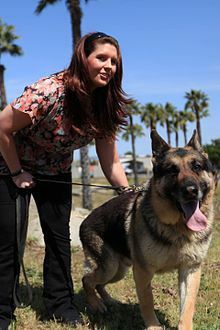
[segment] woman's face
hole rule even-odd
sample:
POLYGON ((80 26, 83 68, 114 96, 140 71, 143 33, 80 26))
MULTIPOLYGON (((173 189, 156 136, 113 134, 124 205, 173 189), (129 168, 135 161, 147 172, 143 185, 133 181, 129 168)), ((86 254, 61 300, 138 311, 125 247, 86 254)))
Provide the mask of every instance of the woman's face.
POLYGON ((115 74, 117 67, 117 58, 118 60, 117 50, 115 46, 109 43, 104 43, 106 44, 97 44, 95 50, 89 55, 87 59, 88 63, 89 74, 91 82, 91 86, 90 87, 92 91, 97 88, 106 86, 115 74))

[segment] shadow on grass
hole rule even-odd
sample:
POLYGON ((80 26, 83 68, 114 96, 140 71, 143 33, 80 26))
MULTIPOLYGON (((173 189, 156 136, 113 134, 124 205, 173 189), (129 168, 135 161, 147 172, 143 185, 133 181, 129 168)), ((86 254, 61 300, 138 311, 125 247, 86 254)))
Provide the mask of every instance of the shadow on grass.
MULTIPOLYGON (((75 304, 78 310, 85 318, 89 320, 89 328, 93 330, 97 329, 102 330, 102 329, 109 330, 141 330, 145 329, 144 323, 140 313, 139 305, 137 304, 122 303, 118 301, 113 302, 112 304, 108 306, 108 311, 102 314, 100 313, 92 313, 87 304, 85 294, 83 290, 80 290, 79 293, 75 294, 75 304)), ((41 321, 48 321, 48 317, 43 303, 42 294, 42 286, 33 286, 32 289, 33 297, 31 307, 36 313, 36 317, 41 321)), ((171 327, 169 323, 166 319, 164 313, 157 310, 156 311, 157 316, 161 323, 165 325, 166 329, 173 330, 177 330, 177 328, 171 327)), ((25 304, 26 296, 27 292, 25 286, 21 285, 20 288, 21 298, 25 304)))
MULTIPOLYGON (((48 320, 47 314, 45 308, 42 297, 43 290, 41 286, 31 286, 32 294, 32 298, 31 307, 36 313, 36 317, 42 321, 44 320, 48 320)), ((19 286, 19 296, 21 301, 25 306, 28 300, 27 292, 27 288, 25 285, 21 284, 19 286)))
MULTIPOLYGON (((90 327, 93 330, 97 329, 102 330, 102 329, 109 330, 141 330, 145 329, 144 323, 140 313, 139 304, 127 303, 122 303, 116 300, 107 307, 108 311, 102 314, 100 313, 92 313, 87 304, 85 294, 82 289, 78 294, 75 295, 75 302, 78 308, 79 312, 86 316, 89 319, 90 327)), ((169 323, 166 319, 164 313, 156 310, 157 316, 161 323, 165 325, 167 330, 177 330, 177 328, 171 327, 169 323)))

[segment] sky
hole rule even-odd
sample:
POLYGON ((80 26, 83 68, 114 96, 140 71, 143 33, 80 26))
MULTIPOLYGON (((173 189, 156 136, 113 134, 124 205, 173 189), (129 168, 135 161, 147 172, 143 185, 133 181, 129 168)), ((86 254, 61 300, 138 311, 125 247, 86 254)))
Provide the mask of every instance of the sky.
MULTIPOLYGON (((186 101, 184 94, 192 89, 201 90, 209 96, 209 110, 210 116, 201 120, 202 135, 204 144, 211 143, 212 140, 220 138, 219 128, 220 118, 220 44, 219 40, 220 24, 220 0, 166 0, 91 0, 86 4, 84 0, 80 0, 83 12, 82 25, 82 35, 95 31, 101 31, 111 35, 118 39, 122 51, 123 61, 123 88, 128 95, 135 99, 143 105, 149 102, 164 104, 169 101, 179 110, 183 110, 186 101)), ((24 55, 16 58, 9 55, 2 55, 1 62, 5 67, 5 81, 7 101, 10 102, 21 94, 25 86, 42 77, 66 68, 69 64, 72 54, 72 39, 69 13, 67 9, 65 0, 61 0, 52 6, 48 6, 39 16, 34 13, 38 0, 0 1, 0 17, 4 23, 15 26, 14 33, 21 37, 15 41, 23 49, 24 55)), ((151 154, 150 131, 144 128, 145 136, 136 140, 136 150, 138 155, 151 154)), ((122 155, 126 152, 131 151, 131 144, 119 138, 118 143, 119 154, 122 155)), ((188 140, 191 136, 195 123, 188 125, 188 140)), ((166 140, 166 133, 163 128, 157 127, 161 136, 166 140)), ((89 147, 89 156, 95 156, 94 147, 89 147)), ((180 131, 180 145, 183 145, 183 137, 180 131)), ((171 142, 174 146, 175 141, 173 134, 171 142)))

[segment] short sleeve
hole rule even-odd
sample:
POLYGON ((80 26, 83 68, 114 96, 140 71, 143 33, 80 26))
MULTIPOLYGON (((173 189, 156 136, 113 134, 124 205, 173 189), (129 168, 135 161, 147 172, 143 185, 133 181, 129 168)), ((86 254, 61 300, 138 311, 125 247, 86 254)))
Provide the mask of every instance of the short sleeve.
POLYGON ((32 120, 33 125, 40 120, 45 114, 53 105, 56 99, 56 91, 57 89, 54 83, 54 81, 49 78, 44 78, 32 84, 33 85, 26 86, 22 95, 15 99, 11 104, 12 108, 29 114, 32 120))

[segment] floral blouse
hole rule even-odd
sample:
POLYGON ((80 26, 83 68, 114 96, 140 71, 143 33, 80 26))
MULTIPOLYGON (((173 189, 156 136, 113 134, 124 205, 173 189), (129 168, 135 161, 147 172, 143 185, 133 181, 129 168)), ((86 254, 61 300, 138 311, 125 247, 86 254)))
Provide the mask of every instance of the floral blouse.
MULTIPOLYGON (((41 79, 29 86, 25 87, 23 94, 11 103, 12 108, 29 114, 32 120, 32 124, 18 131, 14 136, 18 154, 22 167, 32 173, 36 173, 48 175, 55 175, 70 172, 73 155, 73 150, 77 149, 88 144, 94 137, 90 131, 84 136, 75 131, 70 122, 64 118, 64 87, 62 77, 63 73, 59 73, 41 79)), ((7 166, 0 154, 0 173, 7 174, 8 172, 7 166)))

